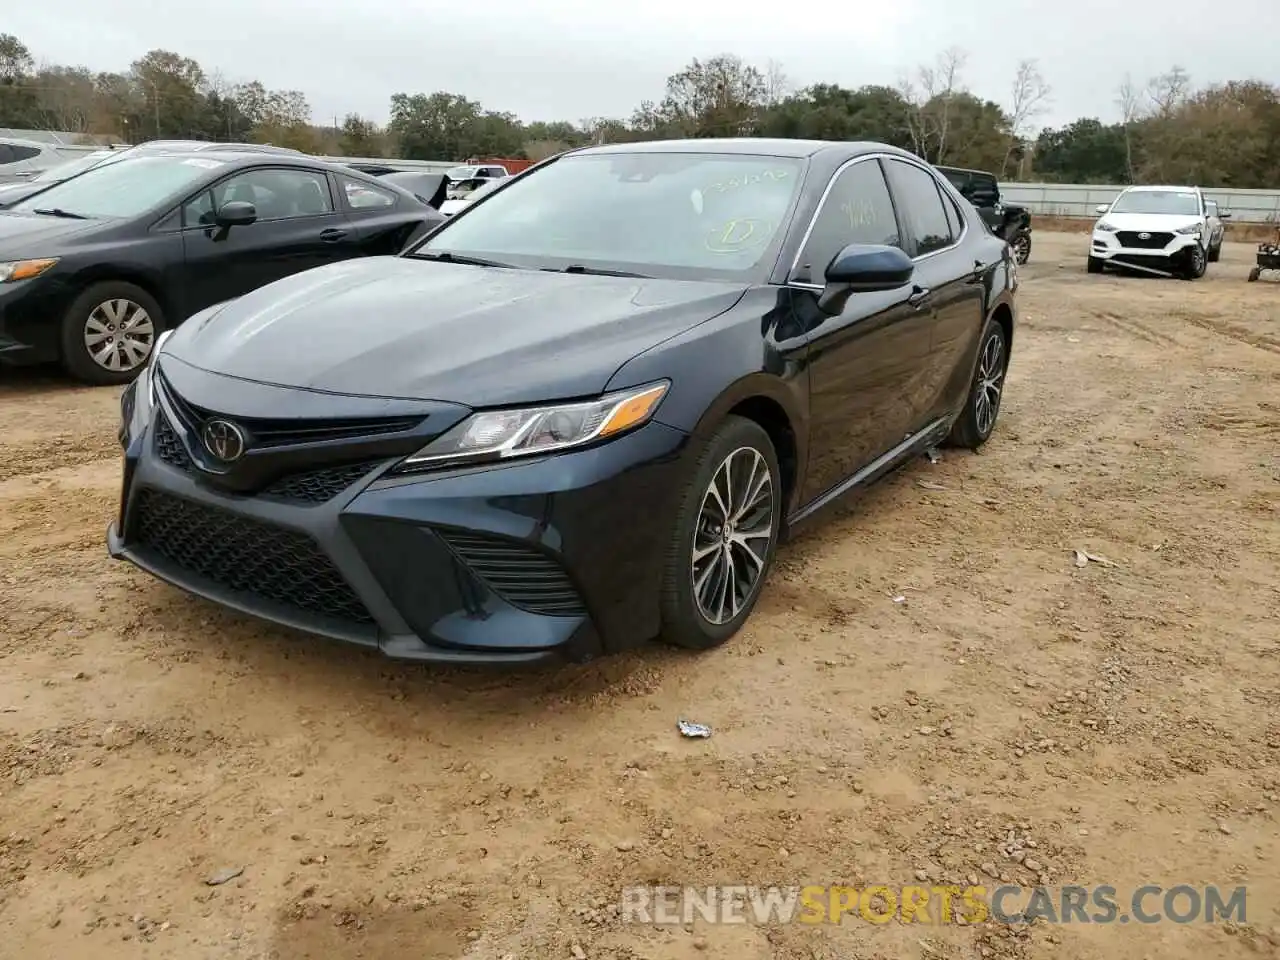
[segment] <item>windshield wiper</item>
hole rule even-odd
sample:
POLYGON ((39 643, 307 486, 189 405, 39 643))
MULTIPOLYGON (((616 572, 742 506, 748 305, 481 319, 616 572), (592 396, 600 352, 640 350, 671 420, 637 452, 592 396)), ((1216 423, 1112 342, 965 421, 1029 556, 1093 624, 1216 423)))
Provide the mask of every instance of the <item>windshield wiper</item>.
POLYGON ((418 253, 408 254, 414 258, 425 259, 444 262, 501 268, 516 268, 511 264, 492 260, 453 253, 449 251, 418 253))
POLYGON ((58 208, 37 208, 32 211, 40 215, 52 216, 61 218, 83 220, 90 219, 83 215, 71 212, 58 208))
POLYGON ((551 272, 556 272, 629 278, 652 279, 651 276, 639 273, 590 267, 582 264, 570 264, 562 268, 541 268, 551 272))

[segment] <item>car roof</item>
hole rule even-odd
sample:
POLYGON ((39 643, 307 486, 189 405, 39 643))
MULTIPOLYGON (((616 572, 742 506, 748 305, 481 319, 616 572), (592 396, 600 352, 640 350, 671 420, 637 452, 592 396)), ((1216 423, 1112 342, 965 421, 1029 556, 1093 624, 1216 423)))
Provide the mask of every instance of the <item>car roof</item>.
POLYGON ((840 151, 851 157, 870 152, 883 152, 910 157, 914 155, 895 147, 882 143, 858 141, 853 142, 744 137, 645 141, 595 146, 572 151, 576 155, 635 153, 704 153, 758 155, 804 159, 826 151, 840 151))
MULTIPOLYGON (((127 162, 132 159, 154 159, 166 157, 185 157, 224 163, 235 166, 260 165, 278 165, 282 163, 319 169, 333 169, 339 166, 304 154, 269 153, 260 151, 231 149, 214 151, 193 149, 189 147, 176 146, 168 149, 149 151, 136 157, 125 157, 122 162, 127 162)), ((359 174, 359 171, 343 168, 344 172, 359 174)))
POLYGON ((1135 185, 1126 188, 1125 192, 1193 192, 1198 191, 1199 187, 1172 185, 1135 185))
POLYGON ((937 169, 944 172, 950 172, 989 177, 996 179, 995 174, 989 171, 943 165, 938 165, 937 169))

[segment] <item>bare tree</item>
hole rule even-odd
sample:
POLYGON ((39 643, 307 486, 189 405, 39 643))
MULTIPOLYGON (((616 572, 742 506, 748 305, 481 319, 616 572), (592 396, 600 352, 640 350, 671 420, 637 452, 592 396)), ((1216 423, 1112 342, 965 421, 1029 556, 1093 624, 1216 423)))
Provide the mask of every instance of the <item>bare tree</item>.
POLYGON ((1011 91, 1011 100, 1009 114, 1009 141, 1002 167, 1002 176, 1007 176, 1009 162, 1015 149, 1027 139, 1034 119, 1044 113, 1050 103, 1052 90, 1040 71, 1036 59, 1025 59, 1018 63, 1011 91))
POLYGON ((1142 118, 1144 111, 1143 94, 1127 72, 1117 88, 1116 103, 1121 110, 1126 152, 1126 166, 1129 182, 1134 182, 1133 144, 1131 128, 1133 124, 1142 118))
POLYGON ((905 77, 898 85, 899 92, 909 106, 906 120, 908 132, 916 154, 935 163, 943 162, 947 151, 951 122, 952 102, 956 95, 964 92, 962 74, 968 56, 960 47, 950 47, 939 54, 932 65, 921 65, 913 76, 905 77))
POLYGON ((1174 65, 1169 71, 1152 78, 1147 82, 1146 95, 1154 109, 1156 117, 1167 119, 1181 106, 1186 102, 1191 88, 1191 79, 1189 74, 1182 66, 1174 65))
POLYGON ((783 70, 781 63, 770 58, 765 65, 765 82, 764 103, 766 107, 775 105, 788 96, 791 91, 790 81, 783 70))

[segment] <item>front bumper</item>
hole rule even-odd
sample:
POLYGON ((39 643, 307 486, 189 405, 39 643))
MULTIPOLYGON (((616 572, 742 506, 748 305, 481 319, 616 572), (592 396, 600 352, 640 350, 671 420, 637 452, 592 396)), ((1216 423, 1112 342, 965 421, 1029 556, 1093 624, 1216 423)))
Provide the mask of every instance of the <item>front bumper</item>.
MULTIPOLYGON (((505 465, 399 477, 387 473, 398 457, 283 477, 252 494, 221 490, 192 457, 191 438, 157 407, 141 431, 121 433, 126 447, 120 514, 108 532, 108 552, 180 588, 231 608, 292 628, 373 647, 396 658, 450 662, 526 663, 551 659, 584 660, 646 641, 659 633, 658 607, 662 570, 687 436, 656 421, 601 447, 505 465)), ((125 396, 126 421, 138 422, 137 403, 148 387, 142 378, 125 396)))
POLYGON ((43 276, 28 280, 0 284, 0 365, 19 365, 57 361, 59 354, 60 322, 70 302, 69 291, 52 276, 43 276))
POLYGON ((1094 230, 1091 239, 1090 257, 1119 265, 1130 265, 1169 272, 1177 271, 1183 267, 1194 249, 1202 244, 1199 235, 1161 232, 1143 234, 1130 231, 1111 232, 1094 230))

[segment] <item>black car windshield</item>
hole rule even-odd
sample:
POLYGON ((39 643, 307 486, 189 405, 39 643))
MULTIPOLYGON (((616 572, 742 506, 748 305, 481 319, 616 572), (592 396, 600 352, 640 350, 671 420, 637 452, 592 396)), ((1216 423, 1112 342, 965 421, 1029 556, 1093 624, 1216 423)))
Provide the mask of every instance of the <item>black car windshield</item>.
POLYGON ((85 156, 53 167, 32 178, 30 182, 41 183, 59 182, 70 178, 97 165, 111 155, 109 152, 96 151, 85 156))
POLYGON ((1143 190, 1133 190, 1121 194, 1108 212, 1116 214, 1158 214, 1198 216, 1200 212, 1199 202, 1195 193, 1187 191, 1143 190))
POLYGON ((509 184, 441 229, 408 255, 422 257, 448 252, 530 268, 557 269, 568 267, 611 269, 679 279, 755 279, 776 257, 784 226, 791 215, 804 169, 803 160, 759 155, 638 151, 567 156, 509 184))
POLYGON ((57 210, 67 214, 93 219, 128 218, 142 214, 182 190, 207 177, 211 171, 223 166, 225 161, 201 157, 153 156, 131 158, 125 161, 104 163, 73 178, 53 186, 11 206, 8 210, 16 212, 33 212, 39 210, 57 210))

